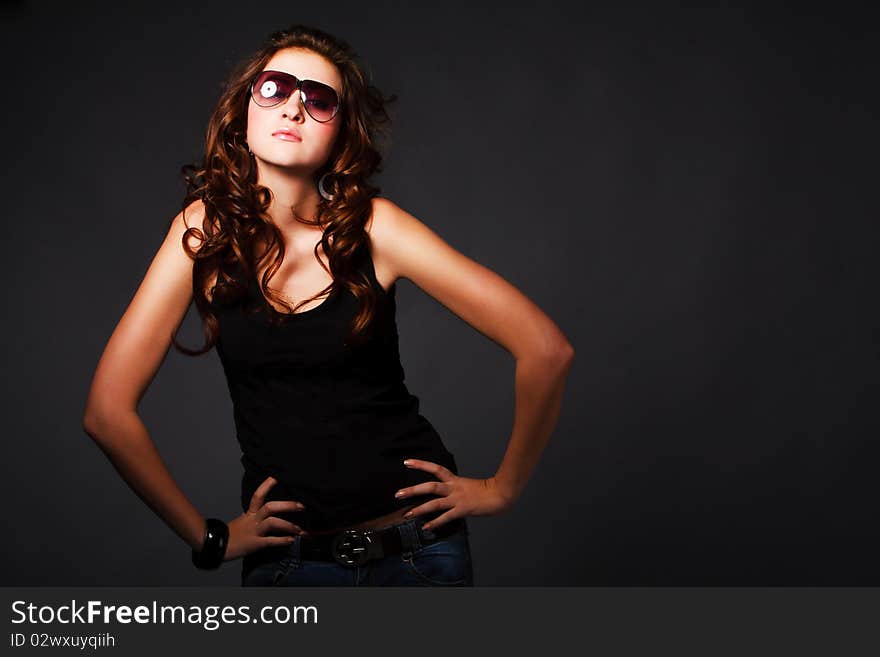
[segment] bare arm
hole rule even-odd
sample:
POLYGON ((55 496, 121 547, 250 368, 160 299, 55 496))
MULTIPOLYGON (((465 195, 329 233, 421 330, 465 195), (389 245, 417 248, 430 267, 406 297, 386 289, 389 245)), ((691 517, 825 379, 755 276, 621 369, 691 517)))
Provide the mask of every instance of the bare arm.
POLYGON ((84 429, 106 454, 120 474, 145 503, 163 519, 190 546, 199 550, 204 537, 205 519, 190 502, 171 476, 137 412, 138 404, 167 354, 172 336, 182 321, 192 300, 192 261, 182 248, 184 230, 193 224, 200 227, 204 212, 200 201, 187 208, 185 225, 183 212, 176 217, 131 302, 112 334, 98 363, 88 396, 83 423, 84 429))
MULTIPOLYGON (((531 476, 557 422, 566 379, 574 357, 574 349, 557 325, 532 301, 502 277, 454 249, 423 223, 387 199, 377 198, 374 203, 371 237, 374 253, 382 262, 392 280, 401 277, 407 278, 477 330, 510 352, 516 360, 515 389, 515 412, 512 434, 498 471, 486 482, 511 502, 520 494, 531 476)), ((428 502, 422 508, 442 508, 442 502, 428 502)))

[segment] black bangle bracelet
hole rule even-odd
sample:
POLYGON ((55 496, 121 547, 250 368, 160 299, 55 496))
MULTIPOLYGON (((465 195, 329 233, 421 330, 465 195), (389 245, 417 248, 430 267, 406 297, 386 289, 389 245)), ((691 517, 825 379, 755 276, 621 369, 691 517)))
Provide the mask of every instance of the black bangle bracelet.
POLYGON ((229 529, 224 521, 214 518, 207 518, 206 523, 205 537, 201 551, 192 550, 192 563, 199 569, 211 570, 216 569, 223 563, 228 541, 229 529))

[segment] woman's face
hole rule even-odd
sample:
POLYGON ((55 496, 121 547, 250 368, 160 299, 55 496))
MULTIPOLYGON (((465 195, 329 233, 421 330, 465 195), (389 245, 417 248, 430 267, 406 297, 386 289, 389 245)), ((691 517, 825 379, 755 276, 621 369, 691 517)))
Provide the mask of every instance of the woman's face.
MULTIPOLYGON (((297 91, 281 104, 269 108, 258 106, 251 95, 249 99, 246 136, 247 142, 256 159, 266 164, 288 169, 295 169, 310 173, 319 168, 327 162, 340 129, 342 117, 342 108, 329 122, 321 123, 313 119, 304 109, 301 94, 297 91), (283 139, 272 134, 282 129, 289 129, 298 135, 302 141, 283 139)), ((262 69, 286 72, 300 79, 308 79, 324 83, 334 88, 341 100, 342 96, 342 84, 341 77, 335 65, 310 50, 290 48, 278 51, 262 69)))

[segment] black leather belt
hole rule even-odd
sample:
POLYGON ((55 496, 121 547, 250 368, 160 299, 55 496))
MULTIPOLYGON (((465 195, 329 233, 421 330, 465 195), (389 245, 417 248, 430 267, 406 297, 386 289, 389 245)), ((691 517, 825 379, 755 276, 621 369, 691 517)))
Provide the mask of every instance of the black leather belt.
MULTIPOLYGON (((320 535, 300 535, 300 558, 313 560, 334 561, 349 567, 359 566, 371 560, 403 552, 403 547, 398 525, 385 528, 365 530, 349 529, 334 534, 320 535)), ((428 530, 427 534, 418 528, 428 519, 418 517, 416 527, 421 545, 427 545, 453 534, 462 529, 463 523, 460 518, 449 521, 434 529, 428 530)))

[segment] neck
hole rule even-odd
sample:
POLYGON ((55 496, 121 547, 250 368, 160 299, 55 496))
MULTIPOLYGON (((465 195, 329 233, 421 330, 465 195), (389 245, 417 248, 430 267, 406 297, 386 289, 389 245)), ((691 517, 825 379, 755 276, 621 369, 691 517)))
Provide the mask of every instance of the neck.
POLYGON ((259 161, 258 172, 258 184, 268 187, 272 193, 272 199, 267 212, 274 223, 286 234, 314 230, 313 226, 301 222, 296 215, 311 220, 316 216, 320 196, 310 171, 279 167, 259 161))

